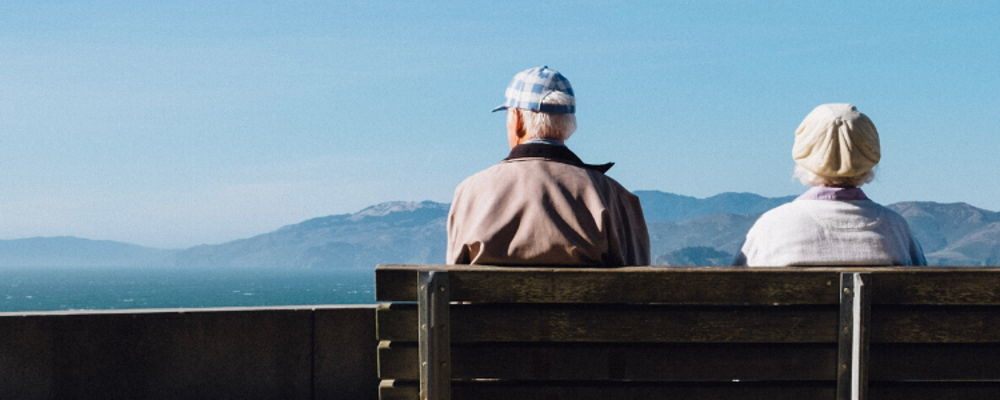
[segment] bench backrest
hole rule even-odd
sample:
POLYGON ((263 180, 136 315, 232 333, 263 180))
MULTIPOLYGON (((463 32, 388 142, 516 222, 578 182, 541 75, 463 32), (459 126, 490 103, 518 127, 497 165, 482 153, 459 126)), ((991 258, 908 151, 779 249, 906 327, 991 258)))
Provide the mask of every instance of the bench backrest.
POLYGON ((381 399, 417 399, 421 388, 429 399, 601 399, 618 398, 741 399, 930 398, 1000 399, 1000 269, 858 268, 669 268, 644 267, 605 269, 412 266, 378 266, 376 273, 377 300, 383 303, 377 312, 381 399))

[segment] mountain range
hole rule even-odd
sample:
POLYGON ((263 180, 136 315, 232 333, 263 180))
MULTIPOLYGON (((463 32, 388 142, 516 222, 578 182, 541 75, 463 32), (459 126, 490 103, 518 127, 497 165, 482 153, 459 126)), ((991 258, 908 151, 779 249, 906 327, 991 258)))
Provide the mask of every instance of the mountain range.
MULTIPOLYGON (((446 244, 445 227, 449 204, 425 202, 388 202, 372 206, 355 213, 315 218, 252 237, 224 243, 177 250, 156 249, 126 243, 67 237, 0 240, 0 266, 42 267, 47 266, 176 266, 210 268, 266 267, 271 268, 370 268, 379 263, 443 264, 446 244)), ((792 200, 794 196, 770 198, 750 193, 723 193, 706 199, 656 191, 638 191, 649 229, 654 265, 726 265, 731 262, 747 231, 762 212, 792 200)), ((1000 265, 1000 213, 977 208, 964 203, 900 202, 888 206, 906 218, 932 265, 1000 265)))

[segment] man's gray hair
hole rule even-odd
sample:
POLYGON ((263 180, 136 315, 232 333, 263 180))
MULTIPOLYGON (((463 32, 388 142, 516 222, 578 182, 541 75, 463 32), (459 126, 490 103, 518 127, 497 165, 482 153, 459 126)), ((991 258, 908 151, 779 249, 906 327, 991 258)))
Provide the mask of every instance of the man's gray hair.
MULTIPOLYGON (((564 141, 568 139, 576 129, 576 121, 575 114, 556 114, 537 112, 522 109, 518 109, 522 116, 523 126, 528 139, 550 139, 564 141)), ((555 91, 549 94, 542 100, 543 104, 570 105, 574 104, 574 98, 564 93, 555 91)), ((512 114, 508 111, 508 121, 512 114)))
POLYGON ((825 186, 848 187, 859 187, 872 181, 875 176, 874 168, 867 171, 859 176, 851 177, 826 177, 818 175, 796 164, 793 174, 793 177, 797 178, 803 185, 812 186, 825 186))

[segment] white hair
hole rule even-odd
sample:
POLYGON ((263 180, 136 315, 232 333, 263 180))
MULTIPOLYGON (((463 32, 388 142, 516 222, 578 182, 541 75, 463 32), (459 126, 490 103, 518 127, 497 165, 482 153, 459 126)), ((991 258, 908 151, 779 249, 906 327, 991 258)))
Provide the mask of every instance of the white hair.
POLYGON ((852 177, 826 177, 818 175, 796 164, 793 174, 793 177, 798 179, 803 185, 810 186, 856 187, 859 187, 874 180, 875 174, 874 169, 870 169, 864 173, 860 175, 852 177))
MULTIPOLYGON (((521 114, 525 132, 528 139, 550 139, 564 141, 568 139, 576 129, 576 121, 575 114, 570 113, 564 114, 556 114, 530 111, 522 109, 518 109, 521 114)), ((543 104, 566 105, 574 105, 574 98, 562 92, 553 91, 543 99, 543 104)), ((508 124, 512 116, 512 109, 508 114, 508 124)))

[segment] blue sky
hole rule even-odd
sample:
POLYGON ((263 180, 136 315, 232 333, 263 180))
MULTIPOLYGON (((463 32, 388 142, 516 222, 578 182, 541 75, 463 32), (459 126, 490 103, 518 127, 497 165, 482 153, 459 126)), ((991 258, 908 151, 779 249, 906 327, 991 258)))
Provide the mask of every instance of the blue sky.
POLYGON ((759 1, 508 2, 316 1, 0 1, 0 238, 70 235, 171 248, 220 242, 258 234, 312 217, 356 211, 368 205, 389 200, 447 200, 460 180, 506 156, 503 115, 490 113, 514 72, 542 63, 565 73, 577 93, 579 129, 568 144, 587 162, 618 162, 610 174, 632 190, 652 189, 702 197, 729 191, 748 191, 770 196, 793 194, 803 189, 790 178, 792 133, 802 119, 816 104, 851 101, 872 118, 882 137, 883 158, 876 181, 865 187, 871 197, 883 203, 912 200, 966 203, 1000 211, 1000 1, 887 1, 881 2, 759 1))

